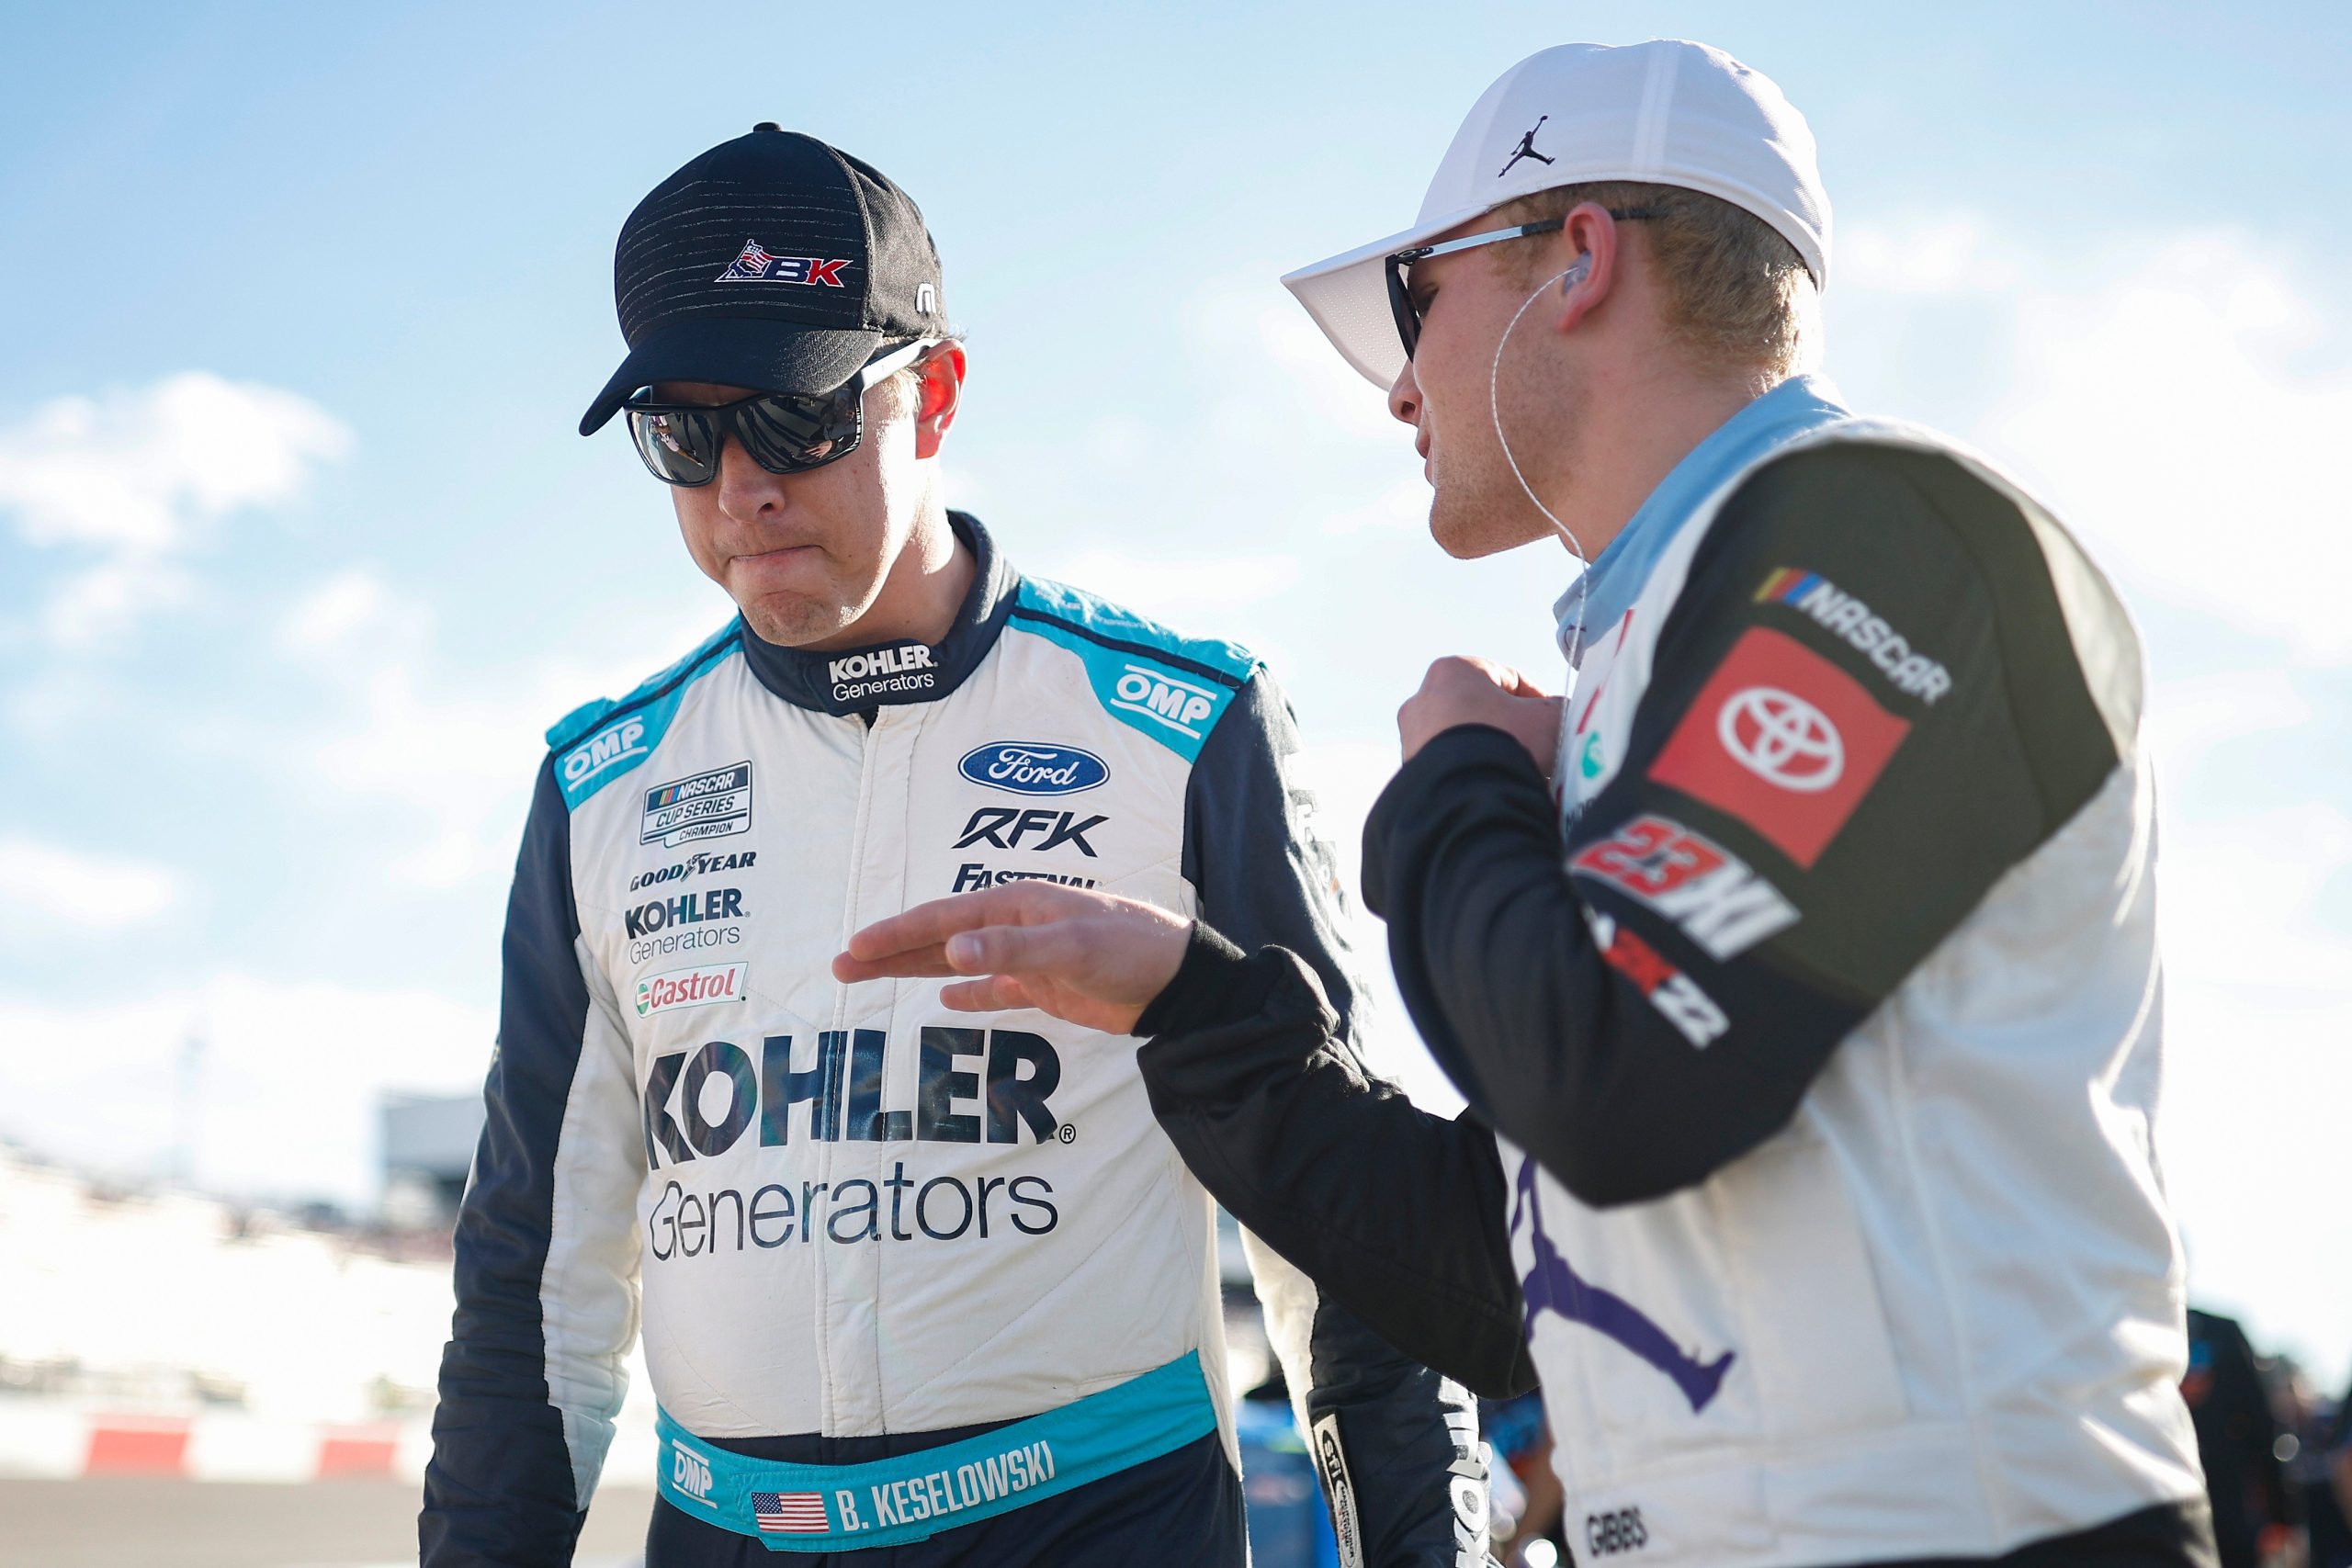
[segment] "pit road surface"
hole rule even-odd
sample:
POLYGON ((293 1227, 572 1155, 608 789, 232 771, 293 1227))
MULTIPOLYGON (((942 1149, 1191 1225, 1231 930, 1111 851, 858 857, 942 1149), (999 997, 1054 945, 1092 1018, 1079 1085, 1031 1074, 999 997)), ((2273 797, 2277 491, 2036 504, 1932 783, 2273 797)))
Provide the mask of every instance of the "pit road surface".
MULTIPOLYGON (((415 1563, 420 1486, 405 1482, 345 1480, 305 1484, 264 1484, 110 1477, 72 1481, 0 1481, 0 1568, 379 1568, 415 1563)), ((645 1526, 655 1495, 650 1489, 606 1487, 594 1499, 579 1547, 575 1568, 631 1568, 641 1556, 645 1526)))

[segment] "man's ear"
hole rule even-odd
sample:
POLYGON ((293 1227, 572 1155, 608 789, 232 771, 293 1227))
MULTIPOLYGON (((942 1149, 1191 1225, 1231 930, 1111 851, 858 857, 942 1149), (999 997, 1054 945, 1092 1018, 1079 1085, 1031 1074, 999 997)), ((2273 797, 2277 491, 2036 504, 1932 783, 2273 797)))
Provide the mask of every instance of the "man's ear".
POLYGON ((1569 272, 1554 315, 1555 327, 1562 332, 1572 331, 1604 302, 1616 287, 1623 257, 1619 248, 1618 222, 1598 203, 1579 203, 1565 218, 1561 244, 1577 258, 1577 266, 1569 272))
POLYGON ((960 407, 960 393, 967 365, 965 350, 960 344, 950 342, 934 350, 914 367, 916 377, 915 455, 919 460, 936 457, 960 407))

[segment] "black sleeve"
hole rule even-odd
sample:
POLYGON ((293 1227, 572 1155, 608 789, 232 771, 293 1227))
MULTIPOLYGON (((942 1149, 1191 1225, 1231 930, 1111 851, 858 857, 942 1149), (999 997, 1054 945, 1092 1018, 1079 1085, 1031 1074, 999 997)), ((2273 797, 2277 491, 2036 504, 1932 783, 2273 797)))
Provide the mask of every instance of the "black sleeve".
POLYGON ((1297 954, 1312 969, 1340 1021, 1341 1038, 1352 1043, 1363 1032, 1358 958, 1348 938, 1346 896, 1332 847, 1322 832, 1313 795, 1297 776, 1295 758, 1301 747, 1293 713, 1271 674, 1261 667, 1250 676, 1204 740, 1188 783, 1182 874, 1200 893, 1203 917, 1244 952, 1278 944, 1297 954))
POLYGON ((2041 525, 2001 492, 1943 454, 1847 443, 1805 451, 1764 466, 1724 505, 1664 627, 1620 759, 1569 739, 1582 766, 1615 772, 1565 833, 1544 778, 1522 749, 1497 729, 1465 726, 1437 736, 1393 779, 1366 824, 1366 901, 1386 919, 1398 983, 1425 1039, 1479 1115, 1535 1156, 1585 1202, 1603 1206, 1654 1199, 1701 1180, 1785 1125, 1833 1048, 1971 911, 1992 884, 2080 808, 2117 766, 2117 744, 2087 686, 2036 529, 2041 525))
POLYGON ((625 1040, 606 1004, 594 998, 574 943, 580 928, 571 879, 569 812, 550 762, 540 771, 505 920, 500 1037, 484 1091, 487 1118, 457 1224, 453 1335, 444 1352, 419 1529, 424 1568, 562 1568, 569 1563, 626 1385, 619 1362, 636 1331, 634 1195, 643 1169, 625 1040), (557 1207, 567 1211, 565 1251, 549 1257, 557 1207))
MULTIPOLYGON (((1392 1347, 1281 1243, 1238 1214, 1269 1335, 1292 1392, 1342 1544, 1343 1562, 1389 1568, 1455 1562, 1458 1476, 1487 1483, 1474 1399, 1461 1387, 1392 1347)), ((1355 1065, 1363 993, 1346 936, 1343 894, 1330 846, 1317 831, 1313 797, 1294 774, 1298 744, 1293 716, 1269 674, 1255 671, 1205 739, 1188 787, 1183 872, 1199 892, 1203 919, 1247 947, 1283 947, 1310 966, 1334 1010, 1333 1046, 1355 1065)))
POLYGON ((1418 1109, 1397 1088, 1369 1077, 1338 1036, 1338 1021, 1310 972, 1293 953, 1271 947, 1247 958, 1205 924, 1197 926, 1179 974, 1138 1021, 1138 1061, 1158 1118, 1194 1172, 1227 1209, 1400 1350, 1491 1398, 1524 1393, 1534 1382, 1522 1335, 1520 1293, 1503 1224, 1507 1190, 1493 1135, 1467 1117, 1449 1121, 1418 1109))

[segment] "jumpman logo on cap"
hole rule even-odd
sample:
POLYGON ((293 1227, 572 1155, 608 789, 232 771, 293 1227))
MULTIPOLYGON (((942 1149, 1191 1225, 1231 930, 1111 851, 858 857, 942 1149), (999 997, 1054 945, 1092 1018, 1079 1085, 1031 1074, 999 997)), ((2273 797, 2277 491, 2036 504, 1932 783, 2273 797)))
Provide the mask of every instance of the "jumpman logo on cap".
POLYGON ((1535 151, 1532 144, 1535 134, 1548 118, 1548 115, 1544 115, 1521 138, 1502 170, 1498 171, 1498 179, 1501 178, 1521 159, 1532 158, 1547 164, 1555 164, 1555 160, 1535 151))
POLYGON ((1540 1313, 1547 1311, 1599 1332, 1668 1377, 1684 1395, 1695 1416, 1713 1400, 1736 1353, 1727 1350, 1706 1364, 1679 1348, 1656 1322, 1629 1302, 1577 1276, 1543 1228, 1533 1157, 1522 1156, 1509 1231, 1516 1235, 1522 1209, 1531 1220, 1531 1246, 1535 1264, 1522 1282, 1523 1332, 1531 1336, 1540 1313))

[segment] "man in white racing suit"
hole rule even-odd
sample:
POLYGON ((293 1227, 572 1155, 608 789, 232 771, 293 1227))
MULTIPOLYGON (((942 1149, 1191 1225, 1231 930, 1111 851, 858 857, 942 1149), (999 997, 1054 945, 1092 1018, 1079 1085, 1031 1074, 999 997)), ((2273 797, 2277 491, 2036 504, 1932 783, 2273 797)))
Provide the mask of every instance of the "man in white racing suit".
POLYGON ((1765 79, 1702 45, 1548 49, 1506 73, 1464 122, 1415 227, 1285 280, 1417 435, 1435 481, 1431 530, 1451 553, 1477 556, 1561 533, 1603 551, 1558 604, 1569 699, 1480 660, 1442 660, 1398 716, 1406 760, 1366 823, 1364 874, 1408 1008, 1471 1109, 1453 1123, 1422 1113, 1349 1062, 1317 978, 1293 955, 1094 891, 1001 888, 911 911, 854 937, 840 974, 977 976, 942 995, 953 1006, 1037 1005, 1132 1034, 1164 1128, 1225 1204, 1401 1347, 1495 1394, 1541 1380, 1578 1554, 1659 1568, 1946 1562, 2210 1565, 2212 1538, 2187 1412, 2181 1258, 2153 1145, 2162 1028, 2151 777, 2138 738, 2143 665, 2118 596, 2051 513, 1987 462, 1922 429, 1854 416, 1826 382, 1794 372, 1812 297, 1828 272, 1828 215, 1804 122, 1765 79))
MULTIPOLYGON (((629 355, 582 423, 585 434, 623 412, 646 467, 669 484, 689 552, 741 606, 736 621, 629 694, 581 708, 551 728, 508 908, 500 1048, 486 1088, 489 1118, 458 1224, 457 1295, 421 1526, 427 1568, 568 1564, 623 1399, 621 1360, 640 1328, 662 1439, 648 1568, 737 1568, 785 1551, 846 1563, 1242 1563, 1247 1556, 1210 1200, 1157 1125, 1134 1063, 1033 1009, 977 1018, 942 1009, 933 982, 837 983, 827 963, 856 925, 944 892, 1036 879, 1118 891, 1309 955, 1331 993, 1353 1004, 1328 854, 1308 837, 1288 711, 1262 665, 1235 645, 1180 636, 1077 591, 1023 577, 976 520, 944 507, 936 457, 957 408, 965 355, 944 324, 937 254, 911 201, 875 170, 818 141, 765 126, 696 158, 645 198, 620 235, 615 286, 629 355)), ((1261 1296, 1351 1563, 1484 1563, 1484 1467, 1467 1393, 1396 1353, 1253 1240, 1261 1296)))

